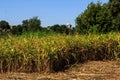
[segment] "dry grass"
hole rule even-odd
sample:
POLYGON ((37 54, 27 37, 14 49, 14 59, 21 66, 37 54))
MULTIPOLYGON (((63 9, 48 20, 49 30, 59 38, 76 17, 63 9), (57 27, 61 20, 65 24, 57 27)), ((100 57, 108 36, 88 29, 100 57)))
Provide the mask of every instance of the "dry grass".
POLYGON ((119 80, 120 78, 120 62, 118 61, 92 61, 82 64, 77 64, 73 66, 67 70, 63 72, 53 73, 48 74, 50 73, 43 74, 35 73, 9 73, 0 74, 0 80, 119 80))

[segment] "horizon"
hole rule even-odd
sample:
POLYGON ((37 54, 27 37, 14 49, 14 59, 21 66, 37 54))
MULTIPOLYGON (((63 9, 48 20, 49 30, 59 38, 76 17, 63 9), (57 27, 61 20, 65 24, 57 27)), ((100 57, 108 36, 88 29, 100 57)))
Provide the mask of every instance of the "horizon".
MULTIPOLYGON (((94 2, 95 3, 100 0, 97 0, 73 0, 75 1, 71 0, 72 1, 66 0, 65 1, 61 0, 57 1, 55 0, 49 1, 51 0, 46 0, 40 1, 36 0, 32 1, 34 0, 29 1, 27 0, 22 1, 24 0, 19 1, 13 0, 2 0, 0 7, 0 21, 3 20, 7 21, 10 25, 17 25, 22 24, 22 20, 29 19, 35 16, 39 16, 38 17, 41 21, 41 26, 44 27, 51 26, 57 24, 61 24, 59 25, 70 23, 74 28, 75 24, 75 18, 83 12, 84 12, 84 11, 87 7, 90 2, 94 2), (10 4, 11 3, 13 4, 10 4)), ((101 0, 99 1, 102 3, 106 3, 109 1, 107 0, 101 0)))

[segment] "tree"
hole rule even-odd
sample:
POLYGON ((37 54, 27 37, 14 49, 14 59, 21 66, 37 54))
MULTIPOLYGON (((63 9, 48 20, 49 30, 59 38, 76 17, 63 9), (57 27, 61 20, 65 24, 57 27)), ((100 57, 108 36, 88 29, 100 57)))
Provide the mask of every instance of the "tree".
POLYGON ((76 18, 76 29, 78 33, 84 33, 82 34, 87 33, 104 33, 109 32, 113 29, 111 25, 112 25, 112 17, 109 10, 107 6, 107 4, 103 4, 103 5, 99 2, 95 4, 96 3, 91 2, 88 6, 88 8, 80 15, 76 18))
POLYGON ((1 21, 0 22, 0 30, 5 30, 10 29, 9 23, 7 21, 3 20, 1 21))
POLYGON ((109 0, 109 8, 113 17, 116 18, 120 13, 120 0, 109 0))
POLYGON ((113 18, 113 27, 116 27, 120 32, 120 0, 109 0, 108 7, 109 5, 109 9, 113 18))
MULTIPOLYGON (((78 32, 79 30, 79 33, 88 33, 92 31, 92 29, 93 25, 95 27, 99 27, 95 25, 97 24, 96 18, 97 14, 101 8, 101 6, 99 2, 97 5, 92 2, 88 5, 88 6, 86 10, 80 15, 76 18, 76 28, 78 32)), ((94 29, 95 29, 95 28, 94 27, 94 29)))
POLYGON ((69 27, 68 29, 66 25, 62 25, 56 24, 52 26, 51 25, 50 29, 55 32, 60 33, 62 33, 69 34, 69 30, 70 32, 69 27))
POLYGON ((30 19, 29 22, 29 28, 27 28, 31 31, 35 31, 40 29, 41 21, 37 18, 39 17, 34 17, 30 19))
POLYGON ((61 29, 59 24, 56 24, 52 26, 51 25, 50 29, 55 32, 61 32, 61 30, 59 29, 61 29))
POLYGON ((21 35, 22 33, 22 26, 20 25, 16 25, 18 26, 13 26, 12 31, 11 29, 12 34, 17 35, 21 35))
POLYGON ((41 21, 37 18, 39 17, 33 17, 33 18, 25 20, 22 21, 23 31, 35 31, 40 30, 41 26, 40 27, 41 23, 41 21))
POLYGON ((117 30, 116 29, 116 28, 112 26, 112 19, 113 19, 111 14, 108 8, 107 4, 103 4, 101 7, 101 8, 97 14, 96 17, 96 21, 99 27, 98 28, 98 32, 101 33, 105 33, 113 31, 117 30))
POLYGON ((22 22, 23 32, 26 31, 28 31, 29 21, 27 20, 23 20, 22 22))

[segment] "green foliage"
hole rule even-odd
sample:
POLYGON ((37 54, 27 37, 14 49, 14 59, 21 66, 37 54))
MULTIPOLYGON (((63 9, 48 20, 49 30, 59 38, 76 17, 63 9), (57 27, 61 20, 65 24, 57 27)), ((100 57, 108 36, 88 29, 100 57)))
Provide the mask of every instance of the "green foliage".
POLYGON ((12 26, 12 28, 11 33, 15 35, 18 35, 22 34, 22 30, 23 30, 21 25, 17 25, 19 26, 12 26))
POLYGON ((80 15, 76 18, 76 29, 78 33, 106 33, 114 31, 120 31, 120 10, 119 12, 120 8, 120 1, 118 0, 110 0, 109 3, 105 4, 101 4, 98 0, 98 4, 97 2, 96 4, 92 2, 92 3, 89 4, 87 9, 80 15))
POLYGON ((68 34, 72 33, 72 29, 67 27, 66 25, 62 25, 56 24, 57 25, 49 26, 50 30, 51 30, 57 33, 61 33, 68 34))
POLYGON ((114 18, 116 18, 120 12, 119 9, 120 11, 120 0, 111 0, 113 1, 109 1, 109 6, 111 13, 114 18))
POLYGON ((9 23, 6 21, 2 20, 1 22, 0 20, 0 30, 5 30, 10 29, 9 23))
POLYGON ((38 18, 39 17, 34 17, 30 19, 29 20, 29 25, 28 23, 29 27, 28 29, 31 31, 35 31, 40 29, 41 22, 40 21, 38 18))
POLYGON ((120 0, 110 0, 108 5, 109 7, 109 9, 113 18, 113 27, 116 27, 117 30, 120 31, 120 0))
POLYGON ((23 32, 28 31, 29 21, 27 20, 23 20, 22 22, 23 32))
POLYGON ((80 15, 76 18, 76 26, 77 32, 82 33, 106 33, 111 31, 115 29, 111 26, 112 24, 112 17, 108 8, 107 4, 103 4, 103 5, 99 2, 95 4, 95 2, 94 4, 93 2, 89 4, 87 9, 80 15))
POLYGON ((24 20, 22 21, 23 31, 36 31, 40 30, 41 26, 40 27, 41 23, 41 21, 37 18, 39 17, 34 17, 28 20, 24 20))

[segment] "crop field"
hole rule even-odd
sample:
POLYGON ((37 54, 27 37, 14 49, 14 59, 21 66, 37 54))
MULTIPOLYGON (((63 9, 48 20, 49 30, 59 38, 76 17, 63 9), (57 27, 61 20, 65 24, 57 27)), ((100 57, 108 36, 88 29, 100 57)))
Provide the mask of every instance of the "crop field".
POLYGON ((17 36, 9 35, 6 37, 4 37, 0 38, 0 73, 9 72, 40 72, 38 73, 47 72, 54 72, 63 70, 73 64, 81 63, 94 60, 98 61, 99 60, 115 60, 119 59, 120 55, 120 34, 118 33, 99 34, 79 35, 64 35, 60 34, 52 35, 45 36, 47 35, 42 36, 37 33, 34 34, 17 36))

